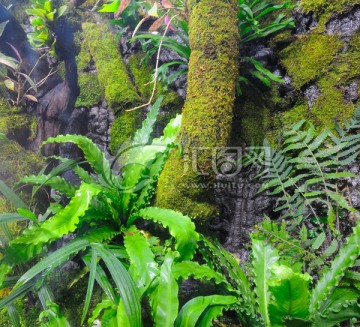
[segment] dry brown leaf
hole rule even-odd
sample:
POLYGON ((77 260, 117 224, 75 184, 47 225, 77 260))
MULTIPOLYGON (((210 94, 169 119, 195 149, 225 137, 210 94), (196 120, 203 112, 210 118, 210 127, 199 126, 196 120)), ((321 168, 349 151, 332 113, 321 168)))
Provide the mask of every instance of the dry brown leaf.
POLYGON ((159 28, 163 23, 165 16, 163 16, 154 21, 154 23, 149 27, 148 31, 151 32, 158 30, 159 28))
POLYGON ((131 1, 132 0, 121 0, 118 10, 115 14, 114 17, 116 18, 130 5, 131 1))

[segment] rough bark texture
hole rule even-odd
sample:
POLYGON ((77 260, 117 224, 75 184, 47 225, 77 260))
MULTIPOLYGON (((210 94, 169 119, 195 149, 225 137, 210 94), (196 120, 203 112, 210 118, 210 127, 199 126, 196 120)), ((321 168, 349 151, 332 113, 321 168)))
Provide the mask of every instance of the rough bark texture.
POLYGON ((187 95, 184 109, 180 140, 184 153, 180 156, 175 151, 170 157, 158 182, 157 205, 181 211, 195 218, 209 218, 215 213, 214 205, 210 203, 212 191, 212 183, 215 175, 212 168, 212 149, 228 145, 230 134, 238 68, 239 53, 238 49, 239 37, 237 23, 237 15, 238 9, 236 0, 227 1, 205 0, 199 1, 189 0, 187 4, 189 12, 189 40, 192 51, 189 64, 187 95), (201 176, 195 172, 192 166, 196 166, 201 173, 206 175, 201 176), (205 148, 197 152, 197 158, 193 160, 194 151, 202 147, 205 148), (209 187, 201 188, 199 183, 207 182, 209 187), (191 158, 190 163, 186 158, 191 158), (188 165, 188 170, 184 171, 188 165))

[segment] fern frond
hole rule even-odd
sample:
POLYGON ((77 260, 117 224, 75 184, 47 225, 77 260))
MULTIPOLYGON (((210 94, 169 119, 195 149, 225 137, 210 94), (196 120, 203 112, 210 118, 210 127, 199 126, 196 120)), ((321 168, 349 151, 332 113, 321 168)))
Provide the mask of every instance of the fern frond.
POLYGON ((70 197, 74 196, 76 189, 77 189, 74 184, 70 183, 63 178, 64 177, 56 176, 52 176, 41 174, 43 175, 36 175, 38 176, 33 175, 25 177, 20 180, 20 183, 31 184, 43 186, 43 185, 48 186, 55 190, 59 191, 60 193, 64 194, 69 197, 70 197))
POLYGON ((327 298, 339 284, 348 269, 354 266, 357 259, 360 254, 360 221, 358 221, 356 226, 353 229, 353 233, 346 239, 346 243, 342 246, 338 254, 332 262, 330 269, 322 276, 316 285, 311 295, 310 308, 310 312, 312 316, 316 316, 319 311, 322 312, 322 308, 327 298))
MULTIPOLYGON (((97 195, 100 191, 99 189, 91 185, 83 183, 77 191, 75 195, 70 201, 68 205, 49 219, 38 225, 34 225, 25 230, 22 235, 10 242, 8 247, 6 248, 4 257, 1 260, 1 266, 6 265, 8 266, 8 271, 15 265, 29 260, 42 252, 44 245, 54 241, 66 234, 73 232, 76 228, 81 218, 89 207, 93 197, 97 195)), ((2 281, 5 276, 1 276, 1 281, 2 281)))
POLYGON ((147 289, 156 276, 158 276, 159 272, 158 264, 155 261, 155 256, 151 249, 149 244, 144 236, 140 233, 134 225, 128 230, 124 232, 124 242, 125 248, 129 256, 130 263, 130 267, 129 272, 138 286, 141 295, 147 289))
POLYGON ((199 239, 199 234, 195 230, 195 225, 188 216, 185 216, 178 212, 169 209, 165 209, 154 207, 148 207, 141 210, 134 215, 129 219, 128 225, 133 223, 137 218, 143 218, 147 220, 151 220, 161 224, 165 227, 169 228, 170 235, 174 237, 175 241, 175 246, 176 250, 180 253, 182 260, 190 260, 194 256, 195 250, 197 247, 197 243, 199 239))
MULTIPOLYGON (((196 279, 202 280, 203 279, 209 280, 213 280, 216 284, 227 283, 223 275, 215 271, 206 265, 200 265, 199 263, 191 261, 182 261, 173 266, 173 273, 176 279, 178 279, 181 277, 184 279, 188 279, 190 276, 196 279)), ((229 285, 225 285, 230 292, 235 290, 229 285)))
POLYGON ((253 258, 252 263, 252 267, 254 275, 255 288, 255 292, 257 296, 256 300, 259 306, 259 310, 267 326, 270 326, 270 319, 268 309, 270 298, 270 293, 268 289, 268 280, 270 276, 270 272, 269 267, 279 260, 278 252, 270 245, 265 245, 264 240, 260 240, 252 239, 252 254, 253 258))
POLYGON ((199 247, 199 250, 207 264, 210 268, 219 273, 225 275, 228 285, 229 283, 228 289, 234 288, 238 289, 238 304, 237 310, 239 313, 241 320, 254 326, 264 326, 263 320, 255 312, 255 301, 253 292, 249 281, 246 275, 235 258, 218 244, 215 245, 204 237, 201 237, 202 246, 199 247))
POLYGON ((85 158, 90 165, 98 175, 101 182, 105 185, 109 187, 114 187, 114 177, 110 167, 109 161, 105 157, 104 153, 100 150, 98 146, 85 136, 79 135, 60 135, 58 136, 47 140, 42 144, 55 143, 74 143, 83 151, 85 158))

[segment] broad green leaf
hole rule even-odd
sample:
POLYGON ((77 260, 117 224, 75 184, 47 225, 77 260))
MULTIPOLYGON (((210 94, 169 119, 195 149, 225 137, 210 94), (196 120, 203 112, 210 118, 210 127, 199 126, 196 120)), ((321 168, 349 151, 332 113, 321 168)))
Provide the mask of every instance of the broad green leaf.
MULTIPOLYGON (((88 323, 89 325, 93 325, 94 321, 98 318, 103 310, 109 309, 109 308, 114 310, 116 312, 115 310, 116 308, 113 302, 113 301, 106 297, 104 297, 101 302, 98 303, 93 311, 92 316, 88 319, 88 323)), ((116 325, 115 327, 117 327, 116 325)))
POLYGON ((342 322, 348 321, 351 319, 360 319, 360 306, 357 300, 351 301, 344 301, 333 307, 322 314, 318 316, 314 323, 315 327, 327 327, 338 326, 342 322))
POLYGON ((312 248, 315 250, 319 249, 322 245, 324 242, 326 238, 326 236, 324 232, 320 233, 322 234, 319 234, 312 245, 312 248))
POLYGON ((124 242, 126 250, 129 256, 130 262, 130 267, 129 272, 136 284, 141 294, 148 288, 150 284, 159 273, 158 265, 155 261, 155 256, 151 250, 150 245, 142 234, 137 230, 135 226, 132 226, 129 230, 124 232, 124 242))
POLYGON ((57 17, 60 17, 64 15, 67 9, 67 6, 65 5, 61 6, 58 8, 57 14, 57 17))
POLYGON ((102 12, 106 13, 108 12, 112 13, 116 13, 118 9, 120 4, 120 0, 116 0, 109 4, 104 4, 98 11, 98 12, 102 12))
POLYGON ((107 186, 113 186, 113 175, 108 161, 105 157, 105 154, 100 150, 98 146, 85 136, 79 135, 58 135, 60 136, 50 138, 42 144, 57 143, 67 143, 67 142, 76 144, 83 152, 86 160, 91 166, 98 175, 100 180, 107 186))
POLYGON ((141 327, 141 310, 140 301, 136 287, 131 277, 120 261, 110 252, 101 244, 92 244, 92 247, 95 248, 100 257, 102 258, 110 273, 119 292, 124 305, 125 310, 131 327, 141 327))
POLYGON ((270 268, 279 258, 277 251, 270 245, 265 245, 264 241, 260 240, 252 239, 252 253, 253 257, 252 264, 254 275, 255 288, 255 292, 257 295, 257 299, 259 306, 259 310, 267 326, 270 326, 270 319, 268 309, 270 298, 270 294, 268 288, 268 281, 270 277, 270 268))
POLYGON ((175 238, 175 248, 180 254, 182 260, 189 260, 193 257, 199 238, 199 234, 195 230, 195 225, 188 216, 185 216, 178 212, 169 209, 165 209, 154 207, 148 207, 141 210, 135 215, 130 218, 128 224, 132 224, 136 219, 141 217, 147 220, 153 220, 153 221, 161 224, 169 229, 169 234, 175 238))
POLYGON ((84 249, 88 246, 93 242, 101 242, 105 240, 110 239, 117 235, 119 232, 109 227, 100 227, 102 228, 95 229, 91 231, 87 234, 80 236, 71 241, 70 243, 50 254, 33 266, 25 273, 21 276, 16 285, 15 288, 19 287, 28 282, 39 275, 45 271, 53 269, 61 264, 67 260, 72 256, 84 249))
POLYGON ((48 308, 41 313, 39 317, 40 322, 41 321, 45 318, 45 322, 41 323, 41 327, 71 327, 69 323, 64 315, 60 313, 60 309, 58 305, 56 303, 48 302, 47 304, 48 308))
POLYGON ((156 289, 152 303, 152 310, 154 321, 155 326, 168 327, 173 327, 176 318, 178 314, 179 302, 178 296, 178 292, 179 288, 176 280, 172 272, 173 263, 175 256, 173 252, 168 252, 165 257, 163 263, 161 267, 160 274, 158 280, 158 285, 156 289))
POLYGON ((81 320, 81 325, 83 324, 87 315, 89 308, 92 295, 96 276, 97 256, 96 250, 92 248, 91 255, 91 260, 89 268, 90 272, 89 277, 87 290, 85 300, 84 307, 81 320))
POLYGON ((0 182, 0 192, 17 208, 29 209, 27 205, 16 195, 14 191, 12 191, 1 179, 0 182))
POLYGON ((95 196, 99 193, 99 189, 91 185, 83 183, 77 191, 75 195, 70 201, 68 205, 49 219, 38 225, 34 225, 24 231, 23 234, 9 243, 9 247, 5 251, 5 255, 1 261, 4 264, 8 264, 10 267, 16 264, 25 262, 41 252, 44 245, 48 243, 52 242, 66 234, 74 232, 81 218, 89 207, 94 196, 95 196))
POLYGON ((8 313, 9 319, 13 327, 21 327, 20 318, 19 312, 18 311, 16 307, 11 302, 6 308, 8 313))
POLYGON ((26 183, 38 185, 42 186, 43 185, 50 186, 52 189, 57 190, 61 193, 71 197, 74 195, 77 188, 71 183, 67 181, 62 177, 58 176, 40 175, 34 176, 36 175, 31 175, 33 176, 28 176, 21 179, 19 183, 26 183))
POLYGON ((213 280, 217 284, 226 282, 226 281, 223 275, 218 273, 206 265, 200 265, 199 263, 191 261, 181 261, 183 262, 176 263, 173 267, 172 271, 174 276, 177 280, 181 277, 184 279, 188 279, 190 276, 196 279, 203 280, 201 279, 213 280))
POLYGON ((353 229, 353 233, 348 237, 340 249, 338 254, 332 262, 328 271, 320 278, 312 292, 310 304, 310 312, 313 317, 318 315, 320 309, 334 290, 339 284, 347 269, 348 269, 354 266, 356 260, 360 254, 360 222, 359 220, 353 229))
POLYGON ((32 283, 28 283, 12 291, 9 295, 4 298, 0 300, 0 309, 2 309, 12 303, 17 299, 23 296, 32 290, 35 285, 35 282, 30 282, 32 283))
MULTIPOLYGON (((202 296, 194 298, 189 301, 184 305, 180 311, 178 316, 175 322, 175 327, 186 327, 205 326, 207 325, 198 320, 206 320, 206 310, 215 307, 221 307, 222 310, 237 302, 236 296, 229 296, 213 295, 211 296, 202 296), (204 314, 201 318, 199 317, 204 314)), ((212 316, 210 322, 211 324, 211 320, 216 318, 216 316, 212 316)))
POLYGON ((308 317, 309 311, 309 299, 310 297, 309 286, 311 279, 310 275, 306 274, 295 273, 291 268, 281 265, 275 265, 271 267, 274 277, 268 281, 269 287, 271 294, 271 298, 269 306, 269 311, 271 323, 275 325, 280 325, 285 317, 298 318, 304 319, 308 317))
POLYGON ((120 302, 117 309, 117 316, 116 314, 117 320, 117 326, 126 327, 132 327, 130 323, 129 319, 125 310, 124 304, 122 300, 120 298, 120 302))
POLYGON ((13 213, 9 213, 7 214, 0 214, 0 223, 6 223, 19 221, 28 220, 29 218, 19 214, 13 213))

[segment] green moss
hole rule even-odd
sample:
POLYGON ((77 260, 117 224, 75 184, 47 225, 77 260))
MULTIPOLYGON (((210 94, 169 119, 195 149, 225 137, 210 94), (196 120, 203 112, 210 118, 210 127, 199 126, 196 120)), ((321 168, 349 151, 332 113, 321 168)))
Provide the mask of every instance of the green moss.
MULTIPOLYGON (((22 108, 10 106, 7 100, 0 96, 0 132, 7 134, 11 138, 18 139, 22 139, 23 142, 34 137, 34 134, 32 134, 31 126, 35 119, 34 117, 26 113, 22 108)), ((2 93, 1 89, 0 93, 2 93)))
POLYGON ((308 83, 319 77, 323 76, 327 71, 329 66, 343 47, 342 41, 336 36, 321 35, 315 34, 313 35, 309 35, 302 37, 280 53, 281 61, 286 68, 293 81, 294 86, 300 88, 307 83, 308 83))
POLYGON ((180 210, 193 217, 208 219, 214 214, 213 205, 210 205, 212 189, 195 188, 202 182, 213 183, 215 174, 212 168, 212 148, 229 145, 236 83, 237 78, 239 53, 238 48, 239 36, 237 26, 237 1, 220 2, 215 0, 205 0, 198 2, 194 0, 189 0, 188 5, 190 14, 189 31, 189 39, 192 49, 189 66, 187 95, 180 134, 180 140, 184 151, 188 151, 190 159, 196 149, 205 147, 204 151, 198 151, 194 165, 198 166, 198 171, 204 174, 208 174, 206 178, 194 172, 190 166, 188 172, 183 171, 186 158, 172 155, 166 163, 158 183, 157 205, 180 210))
POLYGON ((114 154, 121 144, 132 139, 136 131, 141 125, 141 109, 133 111, 125 112, 121 113, 119 117, 116 118, 111 128, 110 135, 110 149, 114 154))
POLYGON ((76 58, 77 65, 78 69, 78 84, 80 89, 80 93, 78 97, 75 105, 78 107, 82 106, 87 107, 98 104, 104 97, 104 87, 101 86, 99 82, 98 77, 94 72, 89 71, 91 57, 88 49, 84 42, 80 42, 81 45, 79 53, 76 58))
POLYGON ((355 5, 360 4, 360 0, 301 0, 300 4, 303 9, 307 12, 315 12, 316 14, 327 13, 332 13, 336 12, 341 13, 345 12, 350 9, 355 5))
POLYGON ((360 64, 359 66, 360 58, 360 34, 355 34, 357 35, 352 36, 348 44, 348 48, 346 53, 340 55, 337 63, 335 64, 339 74, 341 74, 342 79, 346 78, 349 80, 357 77, 358 79, 360 76, 360 64))
POLYGON ((91 60, 91 56, 87 46, 83 43, 83 39, 81 42, 81 47, 79 52, 76 58, 77 66, 78 70, 81 71, 87 70, 89 68, 91 60))
POLYGON ((103 91, 99 83, 96 75, 92 73, 79 73, 78 79, 78 83, 80 88, 80 93, 75 104, 78 108, 80 106, 89 107, 93 105, 97 104, 104 98, 103 91))
POLYGON ((136 105, 140 103, 140 99, 127 73, 126 67, 119 53, 112 35, 107 26, 103 24, 83 23, 82 25, 84 38, 91 55, 95 62, 98 74, 98 78, 101 86, 105 88, 105 97, 110 107, 116 112, 136 105))
POLYGON ((12 186, 16 182, 22 177, 29 174, 39 171, 44 164, 43 159, 39 157, 35 154, 29 151, 24 150, 20 145, 13 141, 1 141, 0 144, 0 180, 5 181, 8 185, 12 186))
POLYGON ((321 94, 315 103, 312 109, 312 113, 317 126, 327 127, 330 128, 334 128, 334 124, 335 120, 341 122, 345 119, 350 118, 353 114, 355 108, 353 102, 346 103, 344 99, 344 94, 340 87, 337 83, 338 81, 338 77, 336 73, 333 73, 328 75, 322 79, 317 83, 320 88, 321 94))
MULTIPOLYGON (((150 98, 152 93, 153 87, 152 83, 148 84, 153 80, 153 69, 150 65, 146 65, 143 59, 145 54, 139 53, 130 57, 128 66, 133 80, 139 93, 142 97, 142 100, 145 104, 150 98)), ((183 105, 183 100, 177 93, 172 90, 166 90, 162 82, 157 82, 156 89, 154 97, 154 102, 160 95, 164 95, 164 99, 161 106, 162 108, 162 115, 158 117, 156 125, 156 129, 162 130, 170 120, 170 119, 174 118, 176 114, 181 112, 181 109, 183 105)))
POLYGON ((212 190, 212 180, 199 180, 199 176, 192 171, 191 172, 191 167, 188 167, 189 163, 174 150, 170 156, 158 181, 158 186, 156 194, 156 204, 161 207, 167 207, 189 215, 200 222, 205 221, 210 218, 215 216, 217 212, 216 207, 213 203, 210 203, 207 192, 212 190))
MULTIPOLYGON (((38 319, 40 311, 40 304, 38 303, 34 306, 29 304, 25 297, 23 297, 13 302, 14 305, 20 317, 20 327, 34 327, 41 326, 38 319)), ((2 309, 0 312, 0 326, 5 327, 9 327, 14 326, 10 322, 8 314, 6 309, 2 309)), ((0 298, 2 298, 1 294, 0 298)))

